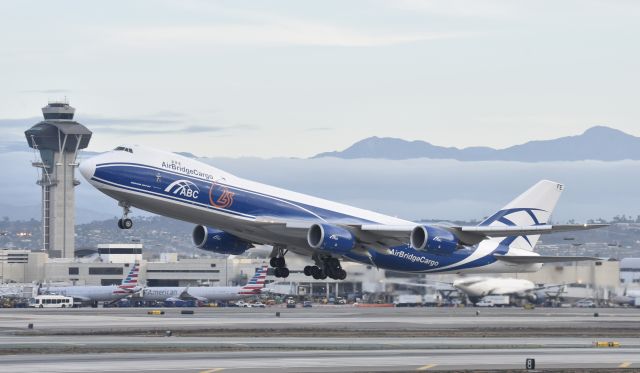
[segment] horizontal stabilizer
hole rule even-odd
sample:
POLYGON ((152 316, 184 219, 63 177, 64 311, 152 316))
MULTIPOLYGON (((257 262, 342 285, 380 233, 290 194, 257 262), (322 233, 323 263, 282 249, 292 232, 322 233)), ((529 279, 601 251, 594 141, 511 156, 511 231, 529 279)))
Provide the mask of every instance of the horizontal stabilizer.
POLYGON ((601 261, 604 259, 595 257, 575 256, 541 256, 533 255, 529 256, 503 255, 494 255, 494 258, 506 262, 516 264, 524 264, 547 263, 567 262, 582 261, 601 261))
POLYGON ((450 227, 445 227, 458 237, 461 241, 467 244, 475 244, 489 237, 497 237, 516 236, 521 235, 525 236, 535 234, 546 234, 563 232, 587 230, 600 228, 608 226, 608 224, 571 224, 557 225, 543 224, 545 225, 523 226, 472 226, 450 227))

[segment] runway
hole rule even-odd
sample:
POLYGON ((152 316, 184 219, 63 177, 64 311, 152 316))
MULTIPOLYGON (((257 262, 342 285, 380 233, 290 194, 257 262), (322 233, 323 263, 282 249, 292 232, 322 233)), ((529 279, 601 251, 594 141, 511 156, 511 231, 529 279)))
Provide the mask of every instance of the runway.
POLYGON ((163 309, 165 315, 147 315, 148 309, 100 309, 36 310, 0 309, 0 370, 14 372, 48 371, 82 372, 167 371, 214 372, 219 371, 242 372, 315 372, 451 370, 478 369, 524 369, 527 357, 536 359, 536 368, 589 370, 640 368, 640 309, 544 309, 526 310, 515 308, 496 309, 398 308, 362 309, 344 306, 303 309, 268 308, 264 309, 215 308, 196 308, 193 315, 180 315, 181 309, 163 309), (620 347, 595 348, 594 341, 616 341, 620 347), (34 329, 26 328, 30 322, 34 329))
POLYGON ((146 308, 100 309, 0 309, 0 331, 53 334, 142 334, 162 332, 167 329, 184 334, 204 334, 234 336, 240 333, 248 333, 252 336, 260 335, 260 331, 268 331, 270 337, 274 331, 286 335, 295 336, 312 329, 316 335, 335 336, 340 334, 371 333, 377 335, 392 336, 400 332, 414 336, 497 336, 506 337, 558 335, 560 330, 563 336, 608 336, 612 333, 618 337, 635 337, 640 335, 640 310, 631 308, 583 309, 558 309, 542 308, 531 310, 516 308, 479 309, 475 308, 381 308, 365 309, 343 306, 339 307, 317 307, 309 309, 289 309, 277 307, 262 309, 224 308, 196 308, 193 315, 181 315, 179 308, 164 308, 165 315, 148 315, 146 308), (34 330, 28 331, 25 327, 30 323, 34 325, 34 330))
POLYGON ((582 349, 555 350, 551 349, 520 349, 508 350, 496 349, 462 350, 453 349, 444 351, 422 350, 366 351, 310 351, 222 352, 138 353, 34 355, 26 357, 17 355, 0 356, 0 367, 7 372, 131 372, 221 372, 341 372, 372 371, 385 372, 490 369, 525 369, 525 358, 535 358, 537 369, 593 369, 640 368, 640 349, 622 349, 613 351, 582 349))

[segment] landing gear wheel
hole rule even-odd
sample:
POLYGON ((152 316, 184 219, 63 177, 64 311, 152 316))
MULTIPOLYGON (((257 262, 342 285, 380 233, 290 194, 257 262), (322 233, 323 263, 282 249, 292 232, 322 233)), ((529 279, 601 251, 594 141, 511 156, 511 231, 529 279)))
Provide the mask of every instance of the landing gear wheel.
POLYGON ((347 276, 346 270, 340 269, 338 274, 337 277, 338 280, 345 280, 347 276))
POLYGON ((320 270, 325 277, 321 277, 320 275, 315 275, 315 273, 311 272, 314 276, 314 279, 318 277, 323 278, 329 277, 329 278, 337 280, 343 280, 347 277, 346 271, 343 270, 339 259, 329 256, 324 257, 316 257, 315 260, 318 265, 320 270))
POLYGON ((270 259, 270 266, 273 267, 278 267, 277 262, 278 257, 277 259, 277 257, 273 257, 271 258, 270 259))
POLYGON ((279 278, 286 278, 288 277, 290 273, 288 268, 284 267, 276 267, 274 271, 274 275, 279 278))
POLYGON ((131 229, 133 225, 133 224, 132 220, 128 218, 126 218, 122 220, 122 225, 123 229, 131 229))
POLYGON ((306 277, 307 276, 311 276, 313 272, 312 271, 312 266, 305 266, 303 271, 306 277))
POLYGON ((128 218, 128 216, 130 212, 130 206, 128 203, 124 202, 119 202, 119 206, 123 208, 123 213, 122 218, 118 220, 118 227, 121 229, 131 229, 133 225, 133 224, 132 220, 128 218))

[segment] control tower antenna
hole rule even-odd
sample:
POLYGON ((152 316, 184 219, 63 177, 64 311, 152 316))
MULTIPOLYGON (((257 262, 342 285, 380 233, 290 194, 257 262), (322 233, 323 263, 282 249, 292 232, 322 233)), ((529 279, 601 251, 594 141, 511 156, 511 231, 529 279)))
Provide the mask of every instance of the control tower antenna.
POLYGON ((52 257, 74 258, 75 248, 75 202, 74 187, 80 183, 75 177, 75 169, 78 165, 77 160, 78 151, 87 147, 93 133, 81 124, 73 120, 75 109, 65 100, 51 101, 42 110, 45 119, 24 132, 30 147, 40 152, 40 160, 31 164, 39 170, 39 178, 37 182, 42 188, 42 215, 43 249, 52 257))

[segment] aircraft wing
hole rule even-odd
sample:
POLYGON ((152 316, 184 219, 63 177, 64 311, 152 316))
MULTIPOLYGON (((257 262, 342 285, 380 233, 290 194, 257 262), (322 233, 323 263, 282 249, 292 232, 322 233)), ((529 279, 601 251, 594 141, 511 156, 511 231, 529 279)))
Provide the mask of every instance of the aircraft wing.
POLYGON ((181 293, 178 297, 181 300, 194 300, 195 298, 188 292, 189 288, 189 286, 187 286, 181 293))
MULTIPOLYGON (((469 245, 474 245, 490 237, 501 237, 521 235, 547 234, 552 233, 594 229, 608 226, 608 224, 583 224, 561 225, 547 225, 527 226, 439 226, 454 234, 462 243, 469 245)), ((396 242, 405 243, 409 240, 409 236, 411 232, 417 225, 390 226, 386 225, 362 225, 358 228, 364 232, 381 238, 381 241, 386 240, 395 240, 396 242)))
POLYGON ((83 296, 82 296, 75 295, 71 297, 75 300, 74 301, 88 302, 92 300, 91 298, 83 296))
POLYGON ((522 264, 545 263, 570 262, 575 261, 599 261, 603 260, 602 258, 581 256, 541 256, 533 255, 529 256, 501 255, 495 255, 494 253, 494 257, 499 260, 515 264, 522 264))
MULTIPOLYGON (((463 243, 467 245, 474 245, 491 237, 499 237, 543 234, 594 229, 608 226, 608 224, 571 224, 557 225, 545 224, 533 226, 455 226, 433 225, 451 232, 463 243)), ((376 224, 339 224, 335 225, 349 229, 355 236, 361 246, 384 250, 390 247, 408 244, 411 233, 415 227, 421 224, 392 225, 376 224)), ((305 237, 308 230, 316 221, 283 221, 276 218, 263 217, 257 220, 263 229, 275 231, 284 231, 290 235, 298 237, 305 237)))

